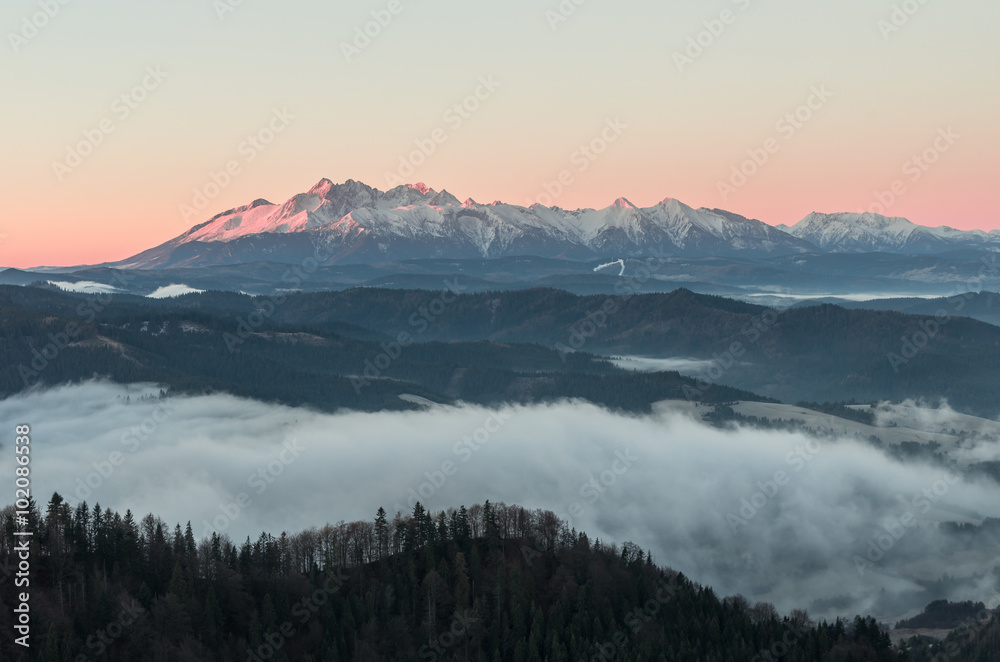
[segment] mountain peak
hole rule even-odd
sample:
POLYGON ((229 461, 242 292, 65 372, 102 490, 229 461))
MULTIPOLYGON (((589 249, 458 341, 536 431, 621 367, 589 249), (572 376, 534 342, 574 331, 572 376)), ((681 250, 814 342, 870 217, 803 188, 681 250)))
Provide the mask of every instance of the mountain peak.
POLYGON ((428 203, 429 205, 438 207, 453 206, 460 206, 460 201, 447 190, 443 190, 440 192, 436 193, 432 199, 428 203))
POLYGON ((656 207, 682 214, 689 214, 695 210, 676 198, 671 197, 667 197, 657 204, 656 207))
POLYGON ((429 193, 433 192, 433 189, 429 188, 423 182, 419 182, 415 184, 406 184, 410 188, 416 190, 425 195, 429 193))
POLYGON ((319 195, 323 197, 331 190, 334 185, 332 181, 326 178, 322 178, 306 193, 313 195, 319 195))

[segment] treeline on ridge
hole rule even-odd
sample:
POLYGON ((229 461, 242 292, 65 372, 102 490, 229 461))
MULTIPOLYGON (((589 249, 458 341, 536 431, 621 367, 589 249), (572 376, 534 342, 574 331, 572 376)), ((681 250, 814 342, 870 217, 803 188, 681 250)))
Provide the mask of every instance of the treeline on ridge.
MULTIPOLYGON (((750 604, 739 595, 723 599, 679 573, 655 565, 649 553, 630 543, 609 545, 570 528, 551 512, 495 503, 430 513, 417 502, 411 513, 390 518, 381 508, 372 521, 344 523, 238 542, 214 531, 198 540, 191 525, 171 527, 153 514, 139 519, 82 503, 73 507, 55 493, 41 513, 32 501, 28 526, 32 531, 32 620, 36 639, 31 657, 45 662, 67 660, 409 660, 414 659, 508 661, 629 660, 729 662, 776 657, 789 662, 901 661, 906 658, 891 648, 887 634, 871 618, 815 623, 801 610, 783 618, 767 603, 750 604)), ((10 506, 0 513, 0 563, 13 565, 13 511, 10 506)), ((1 611, 2 655, 17 656, 10 640, 12 613, 1 611)), ((14 600, 12 581, 0 584, 5 605, 14 600)))

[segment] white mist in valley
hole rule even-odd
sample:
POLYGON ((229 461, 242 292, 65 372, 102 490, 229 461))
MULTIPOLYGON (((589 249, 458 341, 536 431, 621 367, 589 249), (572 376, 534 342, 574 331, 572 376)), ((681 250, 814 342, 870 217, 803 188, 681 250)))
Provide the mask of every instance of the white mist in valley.
MULTIPOLYGON (((579 402, 491 409, 476 406, 438 407, 410 412, 325 414, 220 395, 142 400, 158 388, 93 383, 22 394, 0 402, 0 420, 33 426, 32 488, 41 509, 56 490, 74 506, 82 500, 141 517, 150 511, 172 524, 190 521, 199 537, 216 530, 238 541, 267 532, 292 532, 342 520, 373 519, 377 509, 409 511, 416 498, 433 511, 491 500, 551 510, 575 527, 605 542, 633 542, 651 551, 656 562, 679 570, 722 594, 738 593, 775 603, 783 611, 802 606, 818 617, 870 612, 887 619, 902 616, 937 598, 984 600, 995 607, 1000 573, 996 533, 950 534, 940 522, 977 523, 1000 516, 1000 485, 987 478, 970 478, 922 461, 901 461, 862 441, 744 428, 720 430, 676 411, 644 416, 624 415, 579 402)), ((964 458, 1000 460, 1000 444, 985 436, 961 449, 964 458)), ((13 454, 8 443, 0 452, 3 489, 12 496, 13 454)))
POLYGON ((669 358, 644 357, 640 356, 616 356, 608 359, 612 364, 623 369, 644 372, 676 371, 686 375, 700 375, 704 373, 714 364, 714 360, 709 360, 679 357, 669 358))

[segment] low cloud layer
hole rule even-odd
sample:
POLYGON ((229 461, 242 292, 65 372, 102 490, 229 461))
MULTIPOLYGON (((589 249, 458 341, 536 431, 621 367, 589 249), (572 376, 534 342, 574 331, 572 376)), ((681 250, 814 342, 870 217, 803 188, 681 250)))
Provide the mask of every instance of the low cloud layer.
POLYGON ((625 356, 608 359, 612 363, 621 368, 643 372, 677 371, 683 374, 695 374, 703 372, 713 365, 713 360, 686 358, 657 358, 634 356, 625 356))
MULTIPOLYGON (((986 517, 1000 517, 1000 486, 985 478, 970 480, 922 462, 901 462, 854 440, 817 440, 801 434, 745 429, 723 432, 678 413, 626 417, 582 403, 510 408, 442 407, 417 412, 324 414, 222 396, 141 400, 157 388, 93 383, 14 397, 0 402, 0 419, 10 424, 29 423, 33 429, 32 487, 41 508, 55 490, 76 505, 81 499, 140 517, 151 511, 170 523, 191 521, 198 536, 218 529, 237 541, 262 532, 296 531, 329 522, 373 518, 378 507, 408 511, 415 497, 432 510, 492 500, 551 510, 591 536, 619 543, 630 540, 651 551, 657 563, 678 569, 722 593, 772 601, 783 610, 805 606, 817 617, 870 611, 886 619, 916 611, 933 598, 978 599, 997 605, 997 541, 982 533, 960 546, 937 526, 944 521, 979 523, 986 517)), ((4 493, 12 494, 12 445, 5 439, 0 460, 4 493)), ((1000 458, 997 442, 979 440, 976 456, 1000 458)))

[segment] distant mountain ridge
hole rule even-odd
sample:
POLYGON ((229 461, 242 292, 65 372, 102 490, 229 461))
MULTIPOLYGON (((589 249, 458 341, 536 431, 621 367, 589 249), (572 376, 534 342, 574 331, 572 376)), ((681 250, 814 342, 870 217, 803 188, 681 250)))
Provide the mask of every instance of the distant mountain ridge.
POLYGON ((659 255, 682 257, 718 256, 755 258, 829 252, 883 252, 930 253, 967 248, 1000 250, 1000 231, 987 232, 921 227, 899 218, 888 218, 870 214, 811 214, 794 226, 774 226, 724 210, 691 207, 670 197, 650 207, 639 208, 623 196, 604 209, 567 210, 536 204, 526 207, 496 201, 485 205, 469 198, 461 201, 446 190, 437 191, 422 184, 401 185, 384 192, 352 179, 338 185, 324 178, 311 188, 278 205, 263 199, 220 213, 168 242, 110 266, 133 268, 198 267, 259 261, 298 263, 310 256, 318 256, 320 264, 377 263, 392 260, 441 258, 452 259, 493 258, 526 255, 577 260, 605 257, 620 258, 659 255))
POLYGON ((944 226, 932 228, 915 224, 902 217, 887 217, 872 213, 854 213, 822 214, 813 212, 791 227, 779 225, 778 229, 811 243, 825 252, 851 253, 880 252, 929 254, 965 248, 1000 250, 1000 230, 994 230, 988 233, 980 230, 963 231, 944 226))
POLYGON ((942 316, 846 308, 830 305, 791 308, 777 315, 762 306, 684 290, 611 299, 606 295, 577 296, 555 289, 460 293, 430 323, 417 312, 431 309, 441 292, 364 287, 344 291, 290 294, 254 327, 248 316, 266 301, 235 293, 205 292, 167 300, 117 294, 109 300, 86 300, 82 295, 31 287, 0 286, 0 398, 17 393, 39 382, 52 385, 105 375, 116 381, 167 383, 194 393, 213 388, 244 396, 334 410, 341 407, 369 410, 405 408, 398 395, 413 394, 439 402, 547 402, 573 397, 628 411, 647 411, 654 401, 672 398, 728 402, 736 399, 829 402, 944 398, 959 411, 995 419, 1000 385, 1000 327, 951 314, 962 312, 949 305, 942 316), (602 362, 598 356, 686 359, 685 377, 673 372, 639 373, 602 362), (383 370, 373 362, 405 330, 413 342, 383 370), (41 354, 72 321, 79 331, 53 361, 41 354), (616 305, 595 330, 586 326, 610 299, 616 305), (934 333, 933 341, 914 353, 917 335, 934 333))

